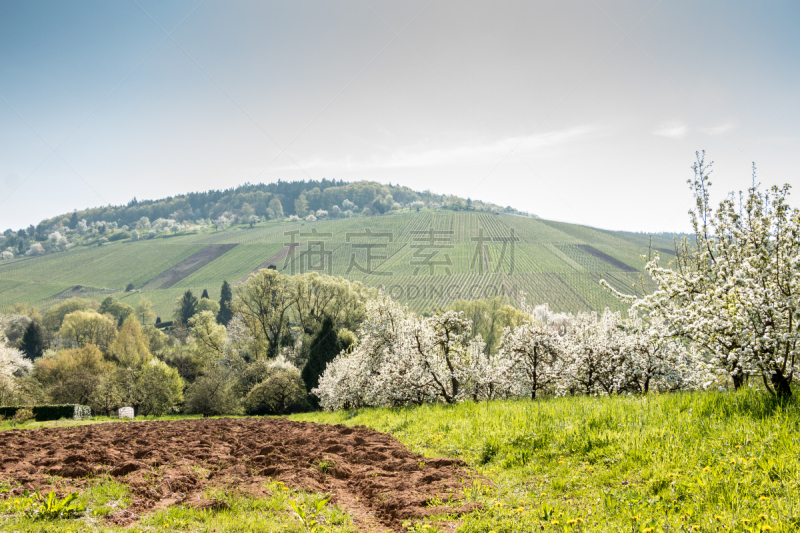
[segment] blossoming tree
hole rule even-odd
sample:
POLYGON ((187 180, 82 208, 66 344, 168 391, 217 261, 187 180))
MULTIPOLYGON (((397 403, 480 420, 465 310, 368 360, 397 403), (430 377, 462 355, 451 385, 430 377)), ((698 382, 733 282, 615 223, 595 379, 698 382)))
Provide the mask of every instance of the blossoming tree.
POLYGON ((694 232, 694 244, 684 239, 678 250, 678 259, 674 269, 660 266, 658 254, 645 267, 659 287, 654 293, 642 298, 618 295, 633 302, 635 307, 664 320, 668 326, 670 336, 682 338, 702 348, 713 363, 729 375, 735 388, 741 388, 748 376, 761 376, 767 390, 783 399, 792 395, 791 385, 798 368, 798 348, 800 309, 798 294, 800 279, 800 212, 787 204, 789 186, 773 187, 763 193, 754 181, 746 195, 740 194, 738 205, 733 195, 724 199, 715 212, 711 206, 709 195, 711 164, 705 164, 704 155, 699 154, 693 168, 695 175, 689 182, 697 202, 690 214, 694 232))

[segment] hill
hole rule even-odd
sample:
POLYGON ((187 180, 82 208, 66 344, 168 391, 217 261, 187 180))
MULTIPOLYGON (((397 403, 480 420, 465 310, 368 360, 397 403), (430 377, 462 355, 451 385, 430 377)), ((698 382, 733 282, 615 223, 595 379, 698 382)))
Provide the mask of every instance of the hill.
MULTIPOLYGON (((418 211, 406 208, 376 216, 304 221, 273 220, 230 225, 226 229, 198 226, 167 231, 134 242, 131 238, 105 241, 94 236, 93 246, 77 246, 58 253, 0 261, 0 310, 6 310, 15 303, 26 302, 45 309, 64 297, 81 296, 103 299, 108 293, 133 306, 142 295, 152 300, 158 316, 169 317, 176 297, 190 288, 197 296, 205 289, 217 300, 223 279, 235 285, 255 270, 272 265, 286 274, 314 270, 359 281, 372 286, 382 286, 400 301, 421 312, 456 300, 501 295, 518 302, 524 293, 529 302, 548 303, 557 311, 601 310, 607 306, 618 310, 623 306, 597 284, 602 277, 620 290, 629 291, 632 283, 640 281, 649 242, 648 235, 601 230, 578 225, 498 213, 422 208, 418 211), (135 290, 124 292, 130 283, 135 290)), ((653 245, 665 260, 674 259, 672 239, 662 235, 653 238, 653 245)))

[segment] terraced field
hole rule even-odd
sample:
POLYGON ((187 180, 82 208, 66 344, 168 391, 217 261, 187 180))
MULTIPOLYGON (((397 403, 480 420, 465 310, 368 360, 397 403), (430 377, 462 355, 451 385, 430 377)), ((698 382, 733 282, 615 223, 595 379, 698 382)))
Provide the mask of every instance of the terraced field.
MULTIPOLYGON (((546 302, 559 311, 601 310, 607 306, 618 310, 623 306, 598 285, 603 277, 620 290, 630 290, 631 283, 639 283, 644 263, 640 256, 648 251, 649 235, 615 232, 547 220, 477 213, 424 210, 418 213, 402 213, 375 217, 305 222, 260 224, 253 228, 238 226, 218 232, 172 236, 136 242, 119 242, 0 264, 0 310, 23 300, 44 308, 55 302, 54 297, 80 284, 102 294, 116 289, 118 298, 134 305, 142 295, 152 300, 158 316, 170 317, 175 299, 188 288, 199 294, 204 288, 216 299, 223 279, 235 284, 271 259, 282 272, 289 274, 315 270, 383 287, 415 310, 426 311, 458 299, 503 295, 515 301, 546 302), (137 291, 130 293, 121 292, 131 282, 137 291)), ((653 244, 665 262, 674 259, 672 239, 654 237, 653 244)))

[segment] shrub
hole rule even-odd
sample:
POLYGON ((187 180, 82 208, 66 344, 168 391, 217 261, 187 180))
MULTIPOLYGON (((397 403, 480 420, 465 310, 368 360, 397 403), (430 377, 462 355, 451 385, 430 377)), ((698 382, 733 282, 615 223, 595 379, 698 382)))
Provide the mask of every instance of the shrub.
POLYGON ((222 372, 212 372, 202 376, 189 386, 185 394, 184 412, 191 414, 200 414, 206 417, 209 416, 229 414, 238 414, 242 411, 233 389, 234 382, 222 372))
POLYGON ((129 238, 131 237, 131 234, 127 232, 123 231, 121 232, 116 232, 110 235, 108 238, 109 241, 112 242, 129 238))
POLYGON ((154 358, 149 364, 145 365, 137 380, 137 386, 140 390, 142 400, 139 409, 139 414, 145 415, 162 415, 175 411, 178 405, 183 402, 183 394, 184 382, 177 370, 154 358))
POLYGON ((266 364, 263 374, 265 378, 248 392, 243 402, 246 413, 252 415, 275 414, 282 414, 300 405, 306 397, 305 385, 297 368, 282 357, 280 357, 266 364))
POLYGON ((0 407, 0 416, 9 419, 15 419, 20 411, 27 411, 31 413, 29 417, 26 412, 18 416, 28 416, 22 420, 34 418, 38 421, 47 421, 58 420, 65 418, 80 420, 86 418, 91 417, 91 411, 89 407, 84 405, 36 405, 32 406, 0 407))
POLYGON ((17 412, 11 417, 11 421, 17 423, 21 423, 30 420, 34 418, 34 414, 30 408, 26 407, 17 410, 17 412))

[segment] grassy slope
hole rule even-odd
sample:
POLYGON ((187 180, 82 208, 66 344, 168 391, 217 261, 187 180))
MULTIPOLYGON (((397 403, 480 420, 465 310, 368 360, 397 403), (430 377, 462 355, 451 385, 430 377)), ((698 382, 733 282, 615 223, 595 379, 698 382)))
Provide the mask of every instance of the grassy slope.
POLYGON ((367 409, 350 412, 314 413, 292 416, 299 420, 367 426, 391 433, 416 452, 429 456, 461 457, 493 483, 474 484, 469 496, 485 504, 487 510, 467 517, 459 531, 467 533, 546 531, 665 531, 742 531, 797 531, 800 526, 800 441, 796 438, 800 423, 800 409, 796 402, 782 407, 757 393, 742 393, 704 393, 638 397, 591 398, 579 397, 537 401, 501 401, 481 404, 465 403, 450 407, 438 405, 407 409, 367 409))
MULTIPOLYGON (((16 302, 27 301, 46 308, 55 302, 52 296, 74 285, 121 290, 130 282, 137 288, 209 244, 236 243, 240 245, 182 280, 170 289, 142 292, 154 302, 157 315, 170 317, 175 298, 188 288, 199 294, 205 288, 215 298, 223 281, 236 282, 285 246, 290 240, 283 233, 294 230, 327 233, 325 249, 333 251, 332 273, 377 286, 394 287, 394 294, 417 311, 429 310, 433 305, 447 305, 454 297, 486 296, 503 290, 517 301, 522 290, 530 302, 547 302, 558 311, 601 310, 607 306, 621 308, 620 304, 599 286, 598 281, 604 277, 623 291, 639 280, 640 273, 625 272, 591 255, 576 245, 587 244, 640 271, 644 265, 639 256, 647 250, 648 237, 637 234, 600 230, 577 225, 517 217, 489 215, 477 212, 423 211, 419 213, 405 212, 376 217, 333 220, 310 223, 267 223, 251 228, 233 227, 224 231, 163 237, 137 242, 117 242, 8 263, 0 263, 0 311, 16 302), (425 267, 415 275, 414 257, 421 235, 411 233, 431 228, 451 232, 452 248, 441 250, 434 260, 444 260, 448 255, 450 274, 438 266, 433 277, 425 267), (366 227, 375 232, 392 232, 393 242, 378 238, 372 242, 389 244, 386 250, 375 249, 375 255, 387 254, 388 260, 373 262, 372 269, 391 272, 391 276, 368 275, 348 267, 353 253, 361 265, 365 264, 365 252, 351 247, 357 238, 347 242, 347 234, 363 232, 366 227), (482 255, 483 273, 475 259, 476 244, 473 240, 482 228, 485 238, 510 236, 512 229, 519 240, 514 247, 513 274, 510 247, 506 248, 499 274, 503 243, 487 241, 482 255)), ((307 270, 310 262, 298 252, 294 265, 278 264, 286 272, 307 270)), ((664 249, 672 248, 671 241, 662 237, 654 240, 654 246, 664 249)), ((135 304, 141 294, 120 294, 128 303, 135 304)), ((313 239, 301 236, 297 240, 304 243, 313 239)), ((668 261, 674 256, 662 254, 668 261)))

